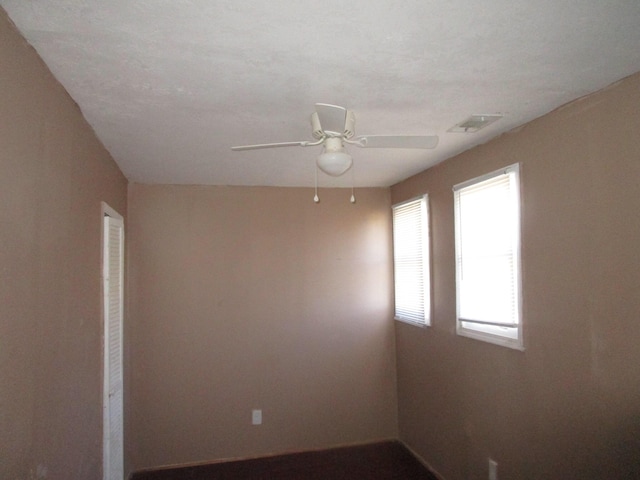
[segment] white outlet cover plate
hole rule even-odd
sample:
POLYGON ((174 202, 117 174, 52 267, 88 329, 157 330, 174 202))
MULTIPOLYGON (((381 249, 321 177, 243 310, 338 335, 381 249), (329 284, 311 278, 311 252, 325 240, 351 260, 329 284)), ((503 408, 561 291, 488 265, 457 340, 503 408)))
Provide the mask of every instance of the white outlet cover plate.
POLYGON ((253 411, 252 409, 252 424, 255 425, 261 425, 262 423, 262 410, 258 409, 254 409, 253 411))
POLYGON ((498 480, 498 476, 497 472, 498 464, 495 460, 489 459, 489 480, 498 480))

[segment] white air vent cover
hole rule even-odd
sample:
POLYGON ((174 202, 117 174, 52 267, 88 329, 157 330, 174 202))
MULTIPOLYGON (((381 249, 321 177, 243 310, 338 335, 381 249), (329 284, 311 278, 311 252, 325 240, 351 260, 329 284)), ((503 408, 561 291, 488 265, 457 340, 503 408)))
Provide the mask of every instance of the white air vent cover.
POLYGON ((504 116, 500 114, 473 114, 471 117, 449 129, 448 132, 459 133, 473 133, 493 123, 504 116))

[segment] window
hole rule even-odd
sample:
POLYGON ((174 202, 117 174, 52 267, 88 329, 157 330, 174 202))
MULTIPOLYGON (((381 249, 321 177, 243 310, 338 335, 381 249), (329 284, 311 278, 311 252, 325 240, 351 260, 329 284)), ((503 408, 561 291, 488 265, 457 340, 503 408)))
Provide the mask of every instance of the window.
POLYGON ((395 287, 395 319, 423 326, 430 324, 430 283, 429 260, 428 197, 424 196, 393 206, 394 279, 395 287))
POLYGON ((518 349, 523 349, 522 334, 520 280, 520 225, 519 168, 517 164, 455 186, 454 190, 456 251, 457 319, 457 330, 458 334, 518 349))

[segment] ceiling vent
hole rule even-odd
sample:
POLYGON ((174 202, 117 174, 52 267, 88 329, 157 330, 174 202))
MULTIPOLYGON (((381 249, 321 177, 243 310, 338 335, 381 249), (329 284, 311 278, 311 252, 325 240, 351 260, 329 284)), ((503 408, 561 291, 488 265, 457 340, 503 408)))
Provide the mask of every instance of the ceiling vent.
POLYGON ((457 133, 474 133, 487 126, 502 118, 504 116, 500 114, 474 114, 469 118, 449 129, 448 132, 457 133))

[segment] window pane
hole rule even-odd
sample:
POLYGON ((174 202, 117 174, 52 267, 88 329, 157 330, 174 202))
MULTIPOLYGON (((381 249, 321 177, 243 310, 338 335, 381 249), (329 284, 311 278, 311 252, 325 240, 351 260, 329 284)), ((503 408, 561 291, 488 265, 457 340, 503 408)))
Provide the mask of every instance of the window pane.
POLYGON ((427 211, 427 198, 425 196, 393 207, 394 270, 395 296, 395 318, 415 323, 428 324, 430 307, 429 296, 428 220, 427 211))

